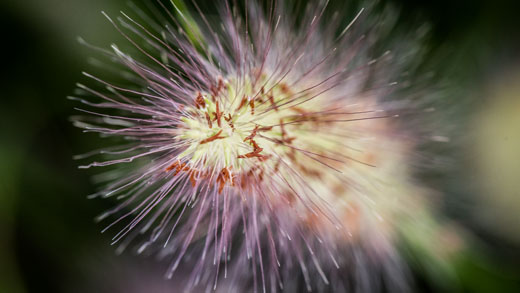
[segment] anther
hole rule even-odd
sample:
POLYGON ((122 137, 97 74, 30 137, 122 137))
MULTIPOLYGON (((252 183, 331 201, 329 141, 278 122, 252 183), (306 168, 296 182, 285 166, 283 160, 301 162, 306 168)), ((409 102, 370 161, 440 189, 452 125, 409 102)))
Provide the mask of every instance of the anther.
POLYGON ((210 117, 208 113, 209 112, 205 112, 205 116, 209 127, 211 130, 212 126, 212 122, 210 117))
POLYGON ((235 111, 238 111, 239 110, 246 104, 247 100, 246 96, 244 95, 239 105, 236 109, 235 111))
POLYGON ((219 136, 222 132, 223 130, 222 129, 214 135, 205 139, 200 142, 200 144, 203 144, 214 141, 214 140, 221 139, 225 138, 226 137, 219 136))
POLYGON ((252 98, 249 102, 249 104, 251 108, 251 115, 254 115, 254 110, 255 104, 254 106, 254 101, 252 98))
POLYGON ((216 120, 219 127, 221 127, 221 118, 223 113, 221 111, 220 113, 219 105, 219 101, 217 101, 216 104, 215 120, 216 120))
POLYGON ((257 124, 253 130, 250 135, 245 138, 244 141, 245 143, 247 140, 251 140, 251 142, 256 135, 257 131, 258 131, 259 127, 257 124))
POLYGON ((195 102, 196 107, 197 109, 201 108, 205 108, 206 104, 202 95, 199 91, 197 94, 197 96, 195 102))

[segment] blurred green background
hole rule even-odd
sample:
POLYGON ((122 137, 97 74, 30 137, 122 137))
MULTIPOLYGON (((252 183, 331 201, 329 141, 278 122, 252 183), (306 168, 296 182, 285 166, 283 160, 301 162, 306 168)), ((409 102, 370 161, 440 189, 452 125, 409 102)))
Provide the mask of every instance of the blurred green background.
MULTIPOLYGON (((75 37, 80 36, 104 48, 112 43, 125 44, 122 38, 101 14, 101 9, 114 16, 121 10, 129 10, 126 0, 2 0, 0 4, 2 77, 0 85, 0 292, 173 292, 162 276, 165 267, 150 260, 127 253, 118 257, 109 243, 110 235, 99 234, 103 225, 94 223, 93 217, 112 205, 109 201, 85 199, 96 190, 90 179, 93 172, 78 170, 73 156, 99 147, 99 141, 92 135, 84 135, 69 122, 75 104, 64 97, 73 93, 76 82, 85 80, 80 71, 89 69, 88 59, 92 52, 77 42, 75 37), (143 282, 155 287, 139 287, 143 282)), ((516 0, 437 1, 391 0, 401 10, 400 23, 408 26, 427 21, 432 24, 433 34, 429 44, 431 55, 442 61, 437 68, 452 83, 454 95, 449 103, 464 103, 465 111, 460 113, 465 146, 452 154, 457 163, 455 168, 439 175, 439 182, 449 198, 447 211, 468 228, 478 244, 474 254, 467 255, 457 267, 459 283, 457 290, 469 292, 520 292, 520 230, 520 187, 518 183, 520 176, 520 119, 520 16, 520 6, 516 0)), ((415 274, 420 291, 435 291, 442 287, 430 283, 418 269, 415 274)))

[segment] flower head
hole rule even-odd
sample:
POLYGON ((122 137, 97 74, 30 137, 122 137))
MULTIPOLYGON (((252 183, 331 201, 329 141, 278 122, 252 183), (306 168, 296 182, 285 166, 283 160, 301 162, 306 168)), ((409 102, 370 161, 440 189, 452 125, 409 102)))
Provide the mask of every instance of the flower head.
POLYGON ((133 164, 111 172, 106 187, 96 195, 117 197, 122 203, 99 218, 117 215, 110 227, 127 222, 113 239, 124 248, 133 239, 141 239, 140 252, 158 250, 161 255, 173 257, 168 274, 170 278, 179 266, 190 267, 193 272, 186 286, 211 288, 223 281, 229 288, 298 291, 302 288, 324 290, 328 288, 369 290, 379 283, 369 281, 378 272, 384 276, 384 285, 404 289, 404 274, 395 246, 399 223, 405 219, 416 219, 426 213, 421 197, 425 191, 412 182, 409 162, 415 143, 398 120, 404 99, 394 102, 391 98, 404 69, 403 57, 385 50, 377 52, 378 36, 385 27, 364 17, 363 8, 345 24, 338 13, 327 12, 327 3, 309 4, 300 20, 292 17, 289 3, 272 2, 266 10, 256 3, 244 2, 245 7, 222 4, 219 21, 214 23, 201 12, 199 22, 176 5, 177 17, 169 15, 176 29, 149 24, 153 29, 149 29, 125 14, 114 24, 139 52, 138 59, 112 46, 113 51, 103 51, 111 60, 123 65, 127 86, 113 84, 86 73, 106 89, 102 91, 81 85, 82 91, 102 99, 98 104, 82 99, 85 104, 102 109, 76 119, 77 126, 108 136, 122 137, 130 142, 96 154, 115 156, 106 161, 92 163, 84 167, 133 164))

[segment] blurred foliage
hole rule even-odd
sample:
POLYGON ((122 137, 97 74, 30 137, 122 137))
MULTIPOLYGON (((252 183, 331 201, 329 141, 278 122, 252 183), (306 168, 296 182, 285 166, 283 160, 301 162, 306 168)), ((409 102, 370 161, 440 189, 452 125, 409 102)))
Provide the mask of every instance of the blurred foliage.
MULTIPOLYGON (((101 47, 107 47, 111 43, 126 44, 100 13, 102 9, 110 15, 116 15, 118 10, 129 10, 125 0, 5 0, 0 3, 0 26, 3 30, 2 39, 4 76, 0 79, 2 92, 0 109, 0 292, 73 292, 80 288, 86 292, 113 292, 118 290, 105 285, 113 280, 108 276, 115 271, 122 275, 123 258, 113 255, 108 236, 98 234, 102 227, 93 223, 94 216, 110 206, 110 202, 101 200, 87 200, 86 196, 96 189, 88 179, 92 172, 78 170, 71 156, 96 148, 100 141, 94 135, 83 135, 68 122, 76 105, 64 98, 73 93, 75 82, 84 80, 80 72, 90 67, 87 63, 92 52, 75 41, 78 35, 101 47)), ((468 99, 470 110, 485 99, 480 93, 481 85, 494 78, 512 63, 518 62, 520 48, 518 6, 514 0, 437 1, 391 0, 401 11, 399 22, 404 26, 427 22, 432 24, 433 36, 429 44, 433 60, 444 60, 437 69, 449 79, 468 99)), ((458 169, 448 174, 440 174, 441 181, 431 177, 433 183, 462 187, 446 187, 447 196, 456 199, 451 212, 476 232, 475 249, 471 249, 457 261, 458 290, 469 292, 518 292, 520 277, 518 257, 515 261, 509 256, 518 255, 516 246, 482 228, 465 217, 466 205, 474 190, 465 187, 478 179, 470 177, 465 170, 468 158, 461 151, 458 169), (452 183, 444 182, 449 176, 452 183)), ((432 285, 425 281, 421 267, 417 265, 415 274, 420 287, 427 291, 441 290, 446 287, 432 285)), ((183 25, 188 25, 193 20, 189 16, 183 25)), ((331 1, 333 7, 342 1, 331 1)))

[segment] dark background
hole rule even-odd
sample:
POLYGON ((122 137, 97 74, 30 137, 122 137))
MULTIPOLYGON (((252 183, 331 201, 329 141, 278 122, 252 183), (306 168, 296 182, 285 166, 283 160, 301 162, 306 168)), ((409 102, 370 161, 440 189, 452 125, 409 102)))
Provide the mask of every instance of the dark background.
MULTIPOLYGON (((1 54, 0 104, 0 292, 130 292, 150 292, 166 290, 168 283, 161 278, 165 267, 152 261, 127 253, 117 257, 109 243, 110 236, 98 233, 104 226, 94 223, 93 217, 112 205, 109 201, 87 200, 86 196, 96 189, 89 179, 93 172, 79 170, 72 156, 97 148, 99 141, 73 127, 69 120, 75 104, 64 97, 73 94, 76 82, 84 80, 80 72, 89 68, 87 61, 92 52, 78 43, 75 38, 80 35, 93 43, 106 47, 111 43, 125 43, 100 13, 103 9, 113 16, 120 10, 129 10, 125 0, 32 0, 20 1, 2 0, 0 4, 1 54), (145 280, 157 287, 139 287, 145 280)), ((486 100, 481 90, 499 80, 509 72, 518 70, 520 62, 520 7, 515 0, 475 1, 438 0, 433 1, 393 0, 394 4, 401 9, 400 23, 411 26, 421 22, 431 22, 433 34, 429 44, 433 55, 447 56, 438 66, 448 74, 456 87, 470 97, 471 107, 477 107, 486 100)), ((467 220, 467 225, 483 243, 485 261, 466 264, 459 271, 461 282, 458 290, 470 292, 512 292, 519 287, 520 276, 517 246, 514 241, 467 220)), ((417 277, 421 290, 437 290, 438 286, 431 284, 417 271, 417 277)))

